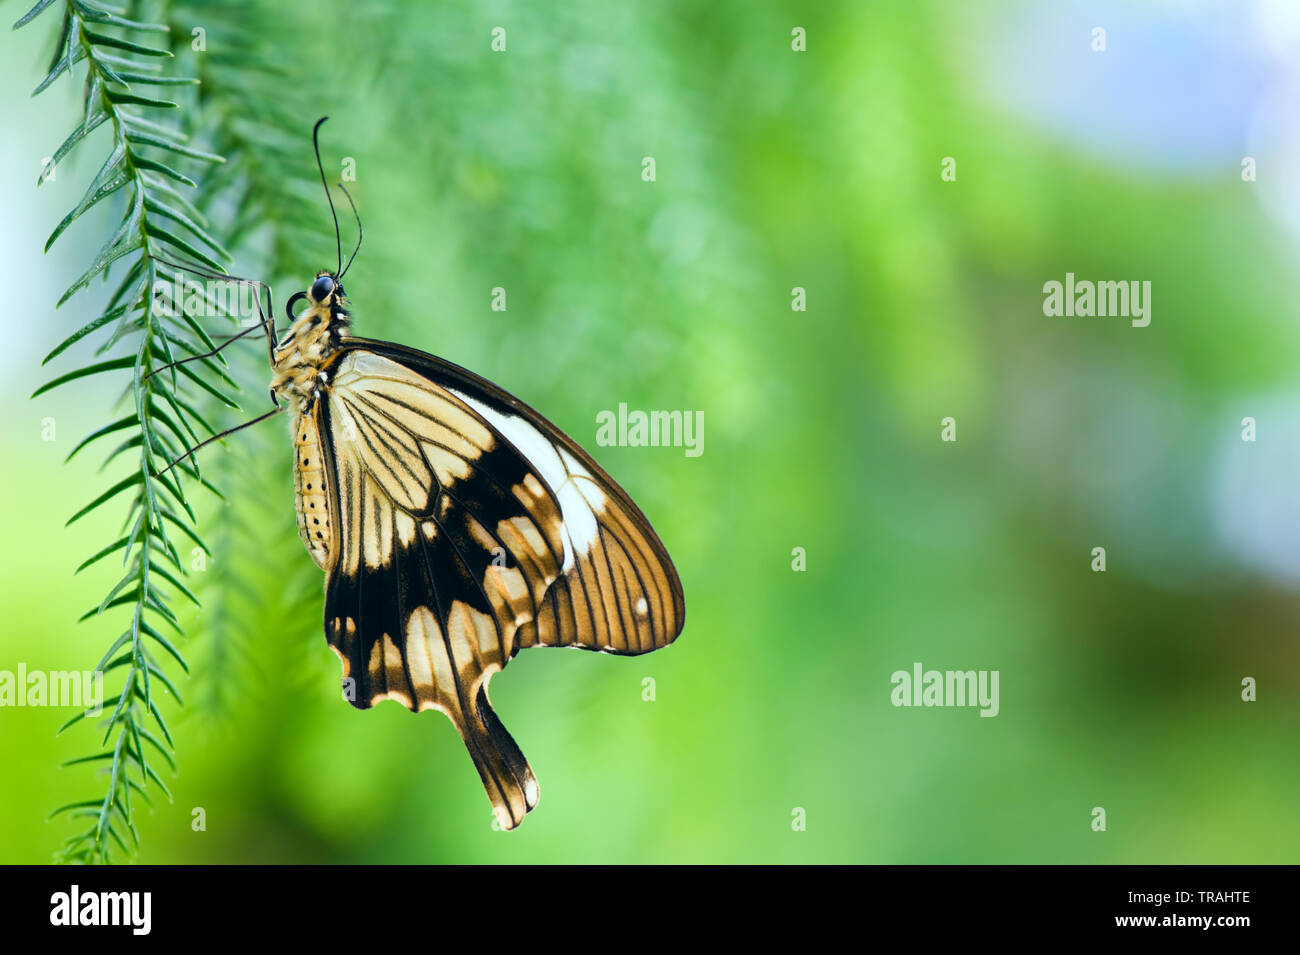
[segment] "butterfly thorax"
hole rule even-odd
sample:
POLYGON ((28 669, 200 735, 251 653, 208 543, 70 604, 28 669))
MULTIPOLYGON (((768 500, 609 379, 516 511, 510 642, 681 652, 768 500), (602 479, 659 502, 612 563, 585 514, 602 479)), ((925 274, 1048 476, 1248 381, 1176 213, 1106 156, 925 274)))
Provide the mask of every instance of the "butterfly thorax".
POLYGON ((279 397, 286 398, 300 415, 305 413, 328 385, 329 376, 325 368, 347 333, 349 322, 348 313, 337 305, 315 305, 302 313, 294 322, 275 350, 271 390, 279 397))

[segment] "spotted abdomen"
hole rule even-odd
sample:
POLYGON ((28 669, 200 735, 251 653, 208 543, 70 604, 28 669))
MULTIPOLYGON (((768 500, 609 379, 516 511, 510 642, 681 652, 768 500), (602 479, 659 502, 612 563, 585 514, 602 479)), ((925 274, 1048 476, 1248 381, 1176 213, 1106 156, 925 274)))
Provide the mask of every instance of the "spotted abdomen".
POLYGON ((327 487, 318 429, 313 415, 309 412, 296 416, 294 428, 294 464, 296 507, 299 533, 311 556, 320 569, 328 569, 333 540, 332 525, 327 487))

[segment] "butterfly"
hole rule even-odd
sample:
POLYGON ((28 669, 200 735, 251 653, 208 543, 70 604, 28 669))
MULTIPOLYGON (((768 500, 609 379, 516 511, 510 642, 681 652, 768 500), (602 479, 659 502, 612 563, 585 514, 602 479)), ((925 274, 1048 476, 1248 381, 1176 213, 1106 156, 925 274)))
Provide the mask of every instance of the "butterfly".
POLYGON ((538 781, 522 752, 491 706, 488 683, 522 648, 572 647, 623 655, 644 654, 672 643, 683 629, 685 609, 681 581, 662 542, 633 500, 575 441, 526 403, 469 370, 410 347, 352 336, 339 243, 339 269, 318 271, 309 289, 291 296, 285 308, 292 325, 277 341, 272 322, 268 346, 273 371, 271 416, 285 410, 292 416, 293 470, 299 535, 325 577, 324 630, 342 665, 344 696, 358 709, 393 699, 412 710, 439 709, 458 729, 503 829, 514 829, 539 801, 538 781))

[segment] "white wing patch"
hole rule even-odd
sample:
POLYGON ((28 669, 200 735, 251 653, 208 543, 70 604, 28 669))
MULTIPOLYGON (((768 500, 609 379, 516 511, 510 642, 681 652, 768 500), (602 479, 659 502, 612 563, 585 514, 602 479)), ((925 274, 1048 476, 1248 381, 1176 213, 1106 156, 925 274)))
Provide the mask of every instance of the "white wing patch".
POLYGON ((545 482, 559 502, 563 521, 564 558, 563 571, 567 572, 575 566, 575 551, 585 555, 599 537, 597 514, 604 512, 606 497, 587 469, 564 448, 556 446, 523 417, 504 413, 459 391, 448 389, 483 417, 517 449, 545 482))

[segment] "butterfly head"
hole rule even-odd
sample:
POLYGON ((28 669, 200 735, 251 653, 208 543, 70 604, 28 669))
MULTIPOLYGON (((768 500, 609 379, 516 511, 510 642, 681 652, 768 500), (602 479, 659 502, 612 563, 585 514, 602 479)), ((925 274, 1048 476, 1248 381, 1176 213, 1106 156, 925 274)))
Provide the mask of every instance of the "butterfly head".
POLYGON ((336 346, 341 336, 347 335, 351 319, 344 290, 337 274, 327 270, 320 270, 308 290, 295 293, 286 303, 285 312, 291 323, 290 328, 280 343, 281 350, 294 343, 301 348, 319 341, 336 346), (298 304, 306 302, 307 307, 297 312, 298 304))
POLYGON ((336 275, 328 271, 317 272, 316 278, 311 287, 308 294, 314 305, 323 308, 330 308, 335 305, 342 306, 345 301, 344 290, 336 275))

